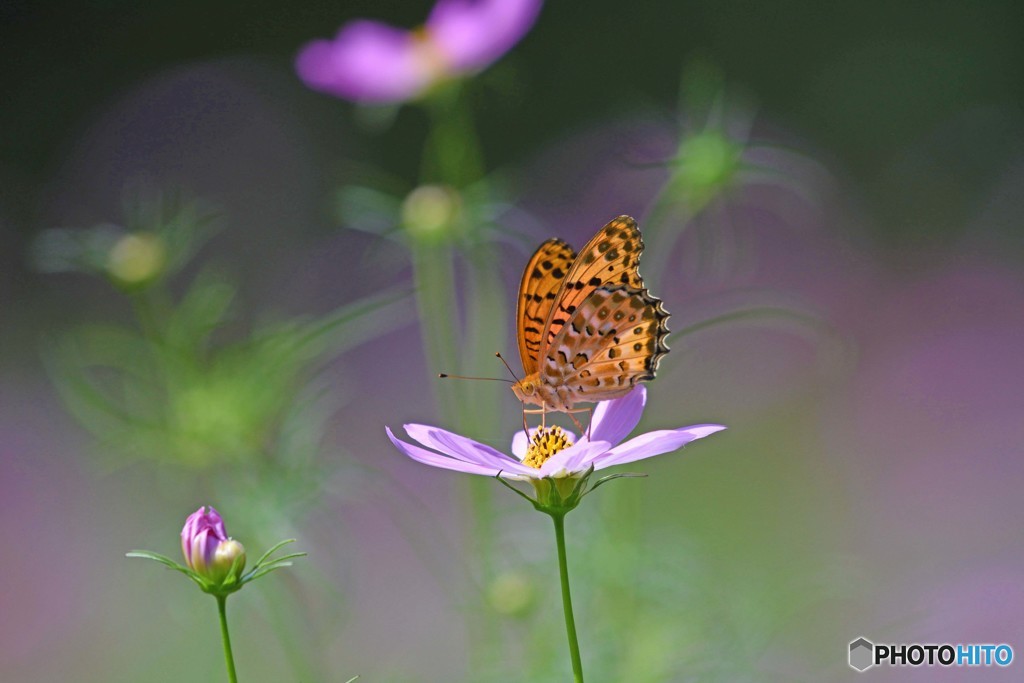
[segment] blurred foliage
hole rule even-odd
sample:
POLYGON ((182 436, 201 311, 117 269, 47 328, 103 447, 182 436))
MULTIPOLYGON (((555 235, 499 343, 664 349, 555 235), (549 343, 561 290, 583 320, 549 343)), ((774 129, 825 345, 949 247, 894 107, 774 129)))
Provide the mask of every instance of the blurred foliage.
POLYGON ((87 229, 75 228, 48 229, 41 232, 33 242, 30 257, 37 270, 46 273, 75 272, 105 277, 122 290, 144 289, 173 276, 183 268, 203 245, 218 230, 218 217, 215 211, 199 202, 187 200, 178 195, 152 191, 144 186, 125 192, 123 207, 124 219, 122 224, 103 223, 87 229))
POLYGON ((349 304, 322 317, 261 324, 243 332, 232 310, 238 287, 212 268, 201 268, 176 298, 166 280, 187 263, 210 232, 211 216, 194 202, 164 201, 159 196, 129 217, 124 226, 103 225, 87 230, 60 229, 42 233, 35 247, 36 262, 47 271, 72 270, 103 276, 123 292, 135 315, 135 326, 100 323, 84 324, 51 344, 46 358, 63 398, 80 423, 97 437, 107 455, 172 463, 200 469, 228 465, 288 464, 308 466, 314 461, 317 439, 304 415, 319 390, 313 383, 319 367, 394 325, 405 295, 389 291, 349 304), (302 440, 292 437, 297 432, 305 432, 302 440))

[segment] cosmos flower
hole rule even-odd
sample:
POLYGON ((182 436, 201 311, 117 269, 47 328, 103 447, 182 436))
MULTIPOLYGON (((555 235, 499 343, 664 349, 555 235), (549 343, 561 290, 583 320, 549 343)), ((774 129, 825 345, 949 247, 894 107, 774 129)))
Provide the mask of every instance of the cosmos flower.
POLYGON ((631 462, 674 451, 688 443, 725 429, 723 425, 703 424, 675 429, 651 431, 624 441, 640 420, 646 401, 646 388, 640 385, 624 397, 599 403, 595 408, 588 436, 579 437, 559 427, 531 431, 529 435, 521 431, 514 436, 511 446, 512 456, 463 436, 435 427, 417 424, 405 424, 406 433, 425 448, 398 439, 390 429, 385 429, 393 444, 410 458, 432 466, 468 473, 522 480, 556 479, 581 476, 588 472, 631 462))
POLYGON ((423 26, 412 30, 401 29, 373 20, 355 20, 344 25, 333 40, 315 40, 304 46, 296 59, 296 71, 308 87, 336 96, 364 103, 396 103, 416 98, 438 83, 482 70, 498 59, 521 39, 532 26, 540 10, 542 0, 438 0, 423 26))

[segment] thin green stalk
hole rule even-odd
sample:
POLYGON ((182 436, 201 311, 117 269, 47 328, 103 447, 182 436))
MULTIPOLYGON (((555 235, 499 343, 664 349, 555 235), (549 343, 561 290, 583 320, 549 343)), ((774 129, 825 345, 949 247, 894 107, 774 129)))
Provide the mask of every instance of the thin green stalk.
POLYGON ((450 418, 461 414, 461 405, 450 384, 436 381, 436 372, 459 373, 458 317, 454 309, 456 301, 453 255, 449 246, 413 243, 411 251, 414 275, 416 305, 423 332, 425 350, 442 414, 450 418))
POLYGON ((440 181, 461 189, 479 180, 484 174, 483 156, 471 113, 463 87, 452 83, 448 88, 439 91, 427 101, 428 111, 431 118, 431 127, 424 154, 423 176, 426 181, 440 181))
POLYGON ((568 641, 575 683, 583 683, 582 666, 572 606, 565 545, 564 528, 564 514, 551 514, 554 523, 558 555, 563 607, 568 641))
MULTIPOLYGON (((464 346, 461 356, 469 360, 462 370, 472 374, 487 374, 487 367, 503 371, 493 353, 502 348, 505 341, 506 326, 504 319, 503 291, 499 279, 494 275, 500 271, 493 248, 478 244, 471 248, 466 276, 472 296, 466 298, 466 328, 464 346)), ((485 585, 494 575, 492 563, 493 543, 496 534, 492 482, 474 477, 466 478, 474 528, 472 541, 480 551, 480 575, 485 585)), ((501 398, 493 382, 465 382, 457 387, 467 398, 463 404, 468 411, 461 418, 468 433, 477 438, 486 438, 500 432, 501 398)), ((487 637, 498 637, 492 633, 487 637)))
POLYGON ((226 595, 218 595, 217 597, 220 620, 221 631, 229 682, 232 683, 237 683, 237 679, 227 622, 226 611, 226 595))
MULTIPOLYGON (((456 247, 443 244, 417 244, 412 247, 417 306, 423 331, 427 358, 432 365, 431 372, 461 372, 467 362, 474 366, 473 375, 479 372, 479 354, 491 354, 504 336, 501 292, 498 271, 489 261, 487 249, 478 248, 467 252, 471 262, 468 276, 472 294, 461 317, 454 268, 456 247), (466 341, 462 329, 469 329, 473 339, 466 341)), ((424 146, 421 179, 425 183, 441 183, 461 191, 483 179, 485 171, 482 152, 465 92, 457 83, 434 93, 426 102, 431 129, 424 146)), ((491 489, 481 481, 466 481, 465 501, 468 508, 468 543, 479 550, 480 608, 467 621, 471 670, 475 671, 486 665, 492 665, 501 654, 493 620, 486 616, 485 590, 492 577, 494 518, 491 489)), ((449 384, 437 383, 437 393, 442 414, 450 421, 459 421, 462 429, 472 434, 493 434, 497 429, 497 393, 491 387, 457 387, 449 384)))

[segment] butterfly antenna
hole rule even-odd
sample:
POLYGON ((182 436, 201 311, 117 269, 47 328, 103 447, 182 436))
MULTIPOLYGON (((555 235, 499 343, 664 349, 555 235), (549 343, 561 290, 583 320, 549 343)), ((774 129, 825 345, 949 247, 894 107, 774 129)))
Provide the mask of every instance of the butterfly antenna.
POLYGON ((515 383, 511 380, 500 378, 493 378, 479 377, 455 375, 444 373, 439 373, 438 378, 448 378, 472 380, 499 381, 509 383, 515 383))
POLYGON ((519 380, 515 373, 499 351, 495 353, 495 354, 498 359, 505 365, 509 372, 516 381, 520 381, 519 380))

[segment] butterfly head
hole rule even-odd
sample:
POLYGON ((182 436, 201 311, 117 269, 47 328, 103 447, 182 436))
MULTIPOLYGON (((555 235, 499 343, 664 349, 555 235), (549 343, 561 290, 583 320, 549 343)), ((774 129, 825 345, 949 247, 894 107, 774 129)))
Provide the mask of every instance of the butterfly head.
POLYGON ((533 373, 511 385, 511 388, 517 399, 524 403, 538 404, 539 405, 541 401, 538 396, 540 385, 539 377, 538 373, 533 373))
POLYGON ((536 382, 528 378, 518 381, 511 386, 512 391, 521 402, 532 402, 537 392, 537 386, 536 382))

